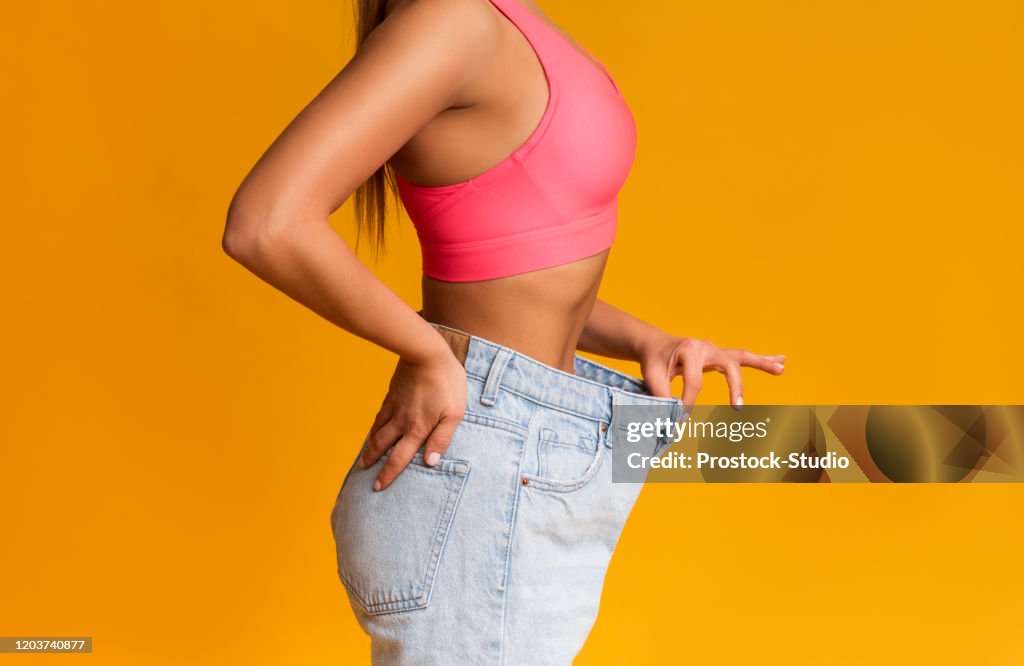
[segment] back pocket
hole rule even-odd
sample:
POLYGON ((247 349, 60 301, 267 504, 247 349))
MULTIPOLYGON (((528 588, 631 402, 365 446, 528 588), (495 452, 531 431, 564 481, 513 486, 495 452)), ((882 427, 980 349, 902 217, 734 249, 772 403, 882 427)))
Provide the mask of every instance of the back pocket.
POLYGON ((372 491, 372 484, 387 457, 387 453, 367 469, 352 467, 343 483, 332 516, 336 544, 339 576, 353 600, 367 613, 373 615, 427 607, 439 564, 469 470, 469 463, 463 460, 443 459, 433 468, 424 464, 421 450, 385 491, 372 491))

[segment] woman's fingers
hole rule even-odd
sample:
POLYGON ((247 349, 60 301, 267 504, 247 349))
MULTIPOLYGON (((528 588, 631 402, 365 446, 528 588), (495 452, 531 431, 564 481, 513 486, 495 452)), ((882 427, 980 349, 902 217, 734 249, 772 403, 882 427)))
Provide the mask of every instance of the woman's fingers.
POLYGON ((391 483, 406 467, 423 444, 425 438, 411 433, 405 433, 393 447, 387 459, 382 466, 372 487, 376 491, 386 489, 391 483))
POLYGON ((740 364, 731 359, 727 359, 722 370, 727 382, 729 388, 731 405, 736 408, 740 408, 743 404, 742 389, 742 381, 741 377, 740 364))
POLYGON ((454 435, 457 425, 461 419, 450 417, 442 417, 437 426, 433 429, 424 446, 423 458, 425 463, 430 466, 435 466, 448 447, 454 435))
POLYGON ((734 357, 741 365, 758 369, 773 374, 781 374, 785 369, 784 365, 785 355, 766 355, 758 354, 744 350, 731 350, 734 357))
POLYGON ((701 388, 703 372, 703 354, 699 349, 691 347, 682 352, 682 373, 684 384, 683 392, 681 398, 684 405, 684 409, 687 414, 691 411, 701 388))
POLYGON ((643 379, 648 389, 653 396, 670 398, 673 397, 671 386, 671 381, 674 375, 670 374, 674 368, 669 368, 662 364, 658 364, 653 368, 650 363, 646 368, 642 368, 643 379))
POLYGON ((710 366, 724 374, 729 387, 731 404, 737 408, 741 408, 743 404, 743 393, 741 367, 743 366, 755 368, 776 375, 781 374, 784 370, 785 355, 763 355, 740 349, 723 350, 722 356, 714 359, 710 366))
POLYGON ((423 434, 425 428, 401 428, 394 419, 386 422, 373 434, 368 437, 367 446, 359 462, 361 467, 366 468, 372 465, 390 448, 391 452, 381 469, 374 485, 374 490, 381 490, 387 487, 410 462, 420 447, 424 448, 423 457, 426 464, 431 466, 435 465, 451 443, 460 418, 447 417, 442 419, 426 438, 423 434))
POLYGON ((369 435, 372 436, 385 424, 391 419, 393 415, 391 410, 387 403, 383 403, 377 413, 369 431, 369 435))
POLYGON ((379 427, 369 436, 366 448, 360 460, 360 465, 364 468, 368 467, 374 464, 381 456, 386 451, 400 439, 404 433, 401 427, 392 419, 387 421, 379 427))

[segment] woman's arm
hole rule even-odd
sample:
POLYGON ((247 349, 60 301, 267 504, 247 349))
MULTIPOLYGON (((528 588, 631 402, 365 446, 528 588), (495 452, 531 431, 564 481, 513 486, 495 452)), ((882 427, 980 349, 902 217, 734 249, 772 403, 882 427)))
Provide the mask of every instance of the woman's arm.
POLYGON ((342 328, 411 360, 425 359, 438 351, 438 338, 429 325, 367 269, 328 224, 328 218, 356 189, 432 118, 455 102, 463 86, 476 73, 471 63, 479 62, 491 39, 489 15, 467 10, 477 4, 460 0, 429 0, 414 3, 394 13, 379 25, 348 64, 288 126, 253 167, 232 199, 222 243, 224 251, 259 277, 342 328))
POLYGON ((658 328, 598 299, 593 308, 577 345, 579 350, 607 357, 640 362, 643 351, 653 338, 664 334, 658 328))
POLYGON ((463 89, 476 77, 495 44, 492 15, 472 0, 418 0, 394 12, 374 30, 351 61, 285 129, 247 175, 231 202, 222 243, 225 252, 263 280, 345 330, 396 353, 401 358, 390 391, 372 432, 373 460, 398 441, 379 478, 386 487, 429 437, 426 460, 437 460, 430 452, 443 453, 465 406, 465 374, 448 347, 432 327, 367 269, 331 227, 327 217, 422 127, 443 110, 460 102, 463 89))
POLYGON ((721 349, 709 341, 671 335, 598 299, 586 323, 577 346, 580 351, 638 362, 646 385, 654 396, 671 397, 670 383, 675 376, 681 375, 685 383, 681 401, 688 406, 694 405, 701 386, 703 373, 713 369, 725 374, 730 390, 730 403, 738 408, 743 405, 742 384, 740 368, 746 366, 777 375, 784 371, 785 355, 761 355, 741 349, 721 349))

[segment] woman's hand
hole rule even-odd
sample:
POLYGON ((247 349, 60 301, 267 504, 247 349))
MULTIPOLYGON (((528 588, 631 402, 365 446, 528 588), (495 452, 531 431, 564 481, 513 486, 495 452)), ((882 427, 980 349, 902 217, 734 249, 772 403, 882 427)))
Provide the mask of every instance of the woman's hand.
POLYGON ((463 417, 466 404, 467 380, 465 370, 446 345, 442 352, 420 363, 399 359, 384 400, 371 428, 366 449, 360 460, 360 466, 365 468, 373 464, 391 447, 391 452, 381 469, 373 485, 374 490, 385 490, 409 463, 419 449, 424 446, 424 463, 434 466, 450 444, 454 431, 463 417))
POLYGON ((721 349, 709 341, 700 339, 672 336, 659 331, 648 338, 641 347, 639 360, 644 381, 653 395, 661 397, 672 397, 670 382, 676 375, 682 375, 684 383, 682 400, 688 411, 694 405, 701 386, 703 372, 714 370, 724 373, 729 387, 731 404, 738 409, 744 403, 740 368, 745 365, 777 376, 784 371, 785 355, 763 355, 740 349, 721 349))

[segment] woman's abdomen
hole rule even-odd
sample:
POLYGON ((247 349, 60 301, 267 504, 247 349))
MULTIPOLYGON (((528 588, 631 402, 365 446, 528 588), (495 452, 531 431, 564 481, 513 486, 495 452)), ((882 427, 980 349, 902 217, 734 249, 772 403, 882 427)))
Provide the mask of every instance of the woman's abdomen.
POLYGON ((568 264, 493 280, 470 282, 446 282, 423 276, 423 315, 427 320, 471 333, 509 347, 546 364, 572 373, 576 345, 594 305, 609 251, 568 264))

